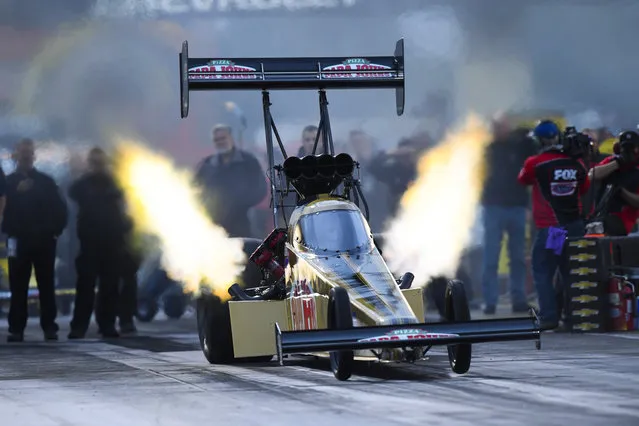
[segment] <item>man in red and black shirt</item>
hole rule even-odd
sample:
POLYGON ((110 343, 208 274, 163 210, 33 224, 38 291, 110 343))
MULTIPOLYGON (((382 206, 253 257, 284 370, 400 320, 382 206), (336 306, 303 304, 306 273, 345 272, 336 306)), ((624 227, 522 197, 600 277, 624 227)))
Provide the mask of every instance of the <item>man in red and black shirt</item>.
POLYGON ((594 181, 601 181, 604 188, 608 187, 615 192, 607 205, 607 214, 604 218, 604 230, 607 235, 616 236, 624 236, 629 234, 639 218, 639 134, 634 131, 627 131, 620 134, 618 145, 619 153, 605 158, 594 167, 589 173, 590 179, 594 181))
POLYGON ((567 263, 563 258, 563 244, 567 237, 583 235, 584 229, 581 208, 581 196, 588 190, 589 184, 586 167, 582 161, 568 154, 563 146, 559 144, 560 131, 556 124, 551 121, 543 121, 534 129, 534 135, 543 148, 541 153, 527 159, 517 178, 521 184, 533 186, 532 195, 532 205, 533 217, 537 230, 532 252, 532 268, 533 278, 538 294, 542 327, 548 329, 556 328, 559 320, 557 302, 553 284, 556 271, 559 267, 563 277, 567 275, 567 263))

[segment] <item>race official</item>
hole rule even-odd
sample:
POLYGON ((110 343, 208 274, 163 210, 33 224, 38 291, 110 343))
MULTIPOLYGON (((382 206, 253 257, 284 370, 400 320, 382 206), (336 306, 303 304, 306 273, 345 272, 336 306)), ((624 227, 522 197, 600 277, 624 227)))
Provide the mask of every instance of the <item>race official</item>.
POLYGON ((252 233, 248 214, 248 210, 260 203, 266 194, 267 187, 263 172, 257 158, 252 154, 236 147, 231 128, 227 125, 217 125, 212 132, 213 142, 216 148, 216 154, 205 157, 199 165, 195 174, 195 180, 203 189, 206 205, 209 213, 214 222, 223 227, 231 237, 250 237, 252 233))
POLYGON ((125 214, 123 193, 110 170, 106 154, 101 148, 94 148, 88 153, 88 171, 75 181, 69 189, 69 197, 78 205, 77 232, 80 243, 80 251, 76 261, 76 271, 77 275, 75 305, 68 339, 79 339, 84 337, 89 326, 94 307, 96 283, 99 279, 98 299, 95 305, 95 315, 100 334, 105 338, 120 336, 115 327, 118 305, 119 282, 121 277, 122 261, 125 254, 127 239, 133 225, 125 214))
POLYGON ((619 135, 618 148, 619 153, 606 157, 590 170, 589 176, 592 181, 600 182, 603 188, 609 186, 614 195, 609 199, 603 219, 605 234, 612 236, 624 236, 630 233, 639 218, 639 134, 634 131, 625 131, 619 135))
POLYGON ((57 240, 67 225, 67 206, 53 178, 34 168, 35 152, 34 142, 29 139, 22 139, 18 144, 15 151, 16 171, 7 177, 6 204, 2 226, 3 233, 7 235, 7 250, 11 296, 9 318, 9 342, 19 342, 23 341, 28 314, 27 305, 29 283, 34 269, 39 293, 40 311, 40 324, 46 340, 57 340, 58 326, 56 322, 57 310, 55 294, 55 264, 57 240))
POLYGON ((537 230, 532 252, 532 272, 539 299, 540 313, 543 329, 553 329, 559 325, 557 300, 553 284, 558 267, 566 283, 568 278, 567 261, 563 255, 563 246, 567 237, 583 235, 585 227, 581 209, 581 196, 588 190, 589 184, 586 168, 582 160, 568 154, 565 146, 560 145, 560 130, 553 121, 543 121, 532 131, 542 147, 542 153, 527 158, 517 178, 522 185, 532 185, 532 203, 533 217, 537 230))

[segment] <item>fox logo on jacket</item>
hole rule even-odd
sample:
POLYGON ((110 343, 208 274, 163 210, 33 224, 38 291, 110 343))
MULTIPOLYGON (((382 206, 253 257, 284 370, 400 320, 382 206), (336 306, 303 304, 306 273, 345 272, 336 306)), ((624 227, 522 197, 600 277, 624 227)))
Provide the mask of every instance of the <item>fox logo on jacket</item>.
POLYGON ((577 170, 575 169, 557 169, 555 170, 554 171, 554 180, 575 181, 577 180, 577 170))

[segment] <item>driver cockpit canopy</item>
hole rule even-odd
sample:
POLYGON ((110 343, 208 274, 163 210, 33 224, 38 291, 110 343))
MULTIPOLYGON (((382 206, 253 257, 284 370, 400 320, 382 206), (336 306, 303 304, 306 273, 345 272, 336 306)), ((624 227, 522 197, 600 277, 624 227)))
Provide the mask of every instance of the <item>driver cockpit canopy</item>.
POLYGON ((307 198, 321 194, 329 194, 339 187, 345 180, 351 177, 355 168, 355 162, 349 154, 345 153, 341 153, 334 156, 329 154, 313 155, 308 155, 302 158, 292 156, 287 158, 284 162, 282 168, 288 183, 292 185, 302 198, 307 198))
MULTIPOLYGON (((302 214, 294 226, 293 235, 293 244, 296 249, 320 255, 333 255, 337 253, 367 251, 373 247, 373 241, 371 231, 360 210, 353 206, 332 207, 331 204, 337 202, 334 200, 318 201, 324 204, 315 211, 311 211, 302 214)), ((336 201, 343 204, 345 201, 336 201)))

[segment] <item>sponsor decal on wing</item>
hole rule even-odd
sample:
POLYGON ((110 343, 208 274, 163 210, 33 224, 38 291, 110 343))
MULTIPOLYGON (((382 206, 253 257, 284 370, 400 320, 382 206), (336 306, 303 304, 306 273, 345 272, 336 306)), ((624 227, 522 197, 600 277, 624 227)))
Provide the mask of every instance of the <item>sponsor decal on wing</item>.
POLYGON ((364 58, 352 58, 344 61, 343 63, 325 67, 322 70, 322 78, 389 78, 393 76, 393 73, 376 72, 380 70, 391 70, 392 68, 388 66, 372 63, 364 58), (362 72, 368 70, 377 71, 372 73, 362 72), (344 72, 349 70, 356 71, 352 73, 344 72))
POLYGON ((439 333, 431 333, 425 330, 417 329, 402 329, 393 331, 384 335, 358 340, 358 342, 371 342, 394 341, 406 341, 428 339, 450 338, 459 337, 459 334, 439 333))
POLYGON ((188 77, 192 80, 203 80, 226 79, 257 79, 257 74, 251 74, 257 70, 254 68, 235 64, 235 63, 229 60, 211 60, 206 65, 190 68, 188 71, 188 77))

